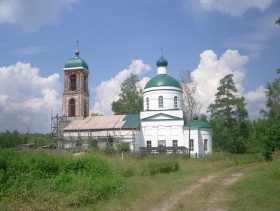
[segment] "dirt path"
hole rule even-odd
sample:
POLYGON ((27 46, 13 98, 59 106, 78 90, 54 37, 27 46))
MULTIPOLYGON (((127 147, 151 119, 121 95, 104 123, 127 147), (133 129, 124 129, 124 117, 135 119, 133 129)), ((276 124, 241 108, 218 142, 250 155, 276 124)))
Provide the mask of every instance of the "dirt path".
POLYGON ((223 211, 227 211, 227 202, 232 198, 231 194, 228 190, 228 187, 232 186, 245 177, 249 169, 254 167, 250 166, 242 167, 237 167, 229 168, 225 170, 212 174, 206 176, 197 180, 195 184, 187 185, 181 190, 167 199, 163 200, 160 205, 150 210, 155 211, 180 210, 192 210, 223 211))

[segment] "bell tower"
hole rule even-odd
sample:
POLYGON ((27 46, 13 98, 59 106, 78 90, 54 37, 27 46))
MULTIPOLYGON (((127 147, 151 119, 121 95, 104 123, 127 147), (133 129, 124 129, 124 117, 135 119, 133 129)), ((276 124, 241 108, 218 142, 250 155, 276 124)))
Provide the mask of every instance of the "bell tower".
POLYGON ((79 57, 80 52, 78 48, 78 40, 77 43, 77 47, 75 53, 75 57, 67 60, 63 69, 64 71, 64 88, 62 106, 62 116, 76 119, 82 119, 89 116, 89 100, 88 81, 89 69, 87 63, 79 57))

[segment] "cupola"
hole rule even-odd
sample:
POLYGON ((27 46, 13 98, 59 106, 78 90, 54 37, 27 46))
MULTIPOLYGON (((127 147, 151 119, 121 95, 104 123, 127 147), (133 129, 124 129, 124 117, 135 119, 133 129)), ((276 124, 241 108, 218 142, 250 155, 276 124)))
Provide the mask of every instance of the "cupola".
POLYGON ((80 52, 78 48, 78 45, 75 52, 76 57, 68 59, 66 62, 64 66, 64 70, 71 69, 75 69, 79 68, 78 69, 82 68, 88 71, 89 69, 87 64, 84 60, 79 57, 80 52))

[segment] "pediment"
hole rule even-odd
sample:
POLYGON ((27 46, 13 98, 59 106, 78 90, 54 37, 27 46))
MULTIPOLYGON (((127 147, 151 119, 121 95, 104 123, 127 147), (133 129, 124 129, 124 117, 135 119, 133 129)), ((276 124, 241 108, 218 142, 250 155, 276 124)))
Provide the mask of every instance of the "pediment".
POLYGON ((162 113, 158 113, 160 114, 153 115, 149 117, 142 119, 142 121, 170 121, 179 120, 183 120, 183 118, 181 118, 174 116, 162 113))

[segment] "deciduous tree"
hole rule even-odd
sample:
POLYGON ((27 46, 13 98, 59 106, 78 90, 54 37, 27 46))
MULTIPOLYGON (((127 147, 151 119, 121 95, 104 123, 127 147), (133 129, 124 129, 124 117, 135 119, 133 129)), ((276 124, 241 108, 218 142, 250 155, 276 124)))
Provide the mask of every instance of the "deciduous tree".
POLYGON ((112 103, 112 111, 116 114, 139 114, 143 109, 143 100, 142 91, 139 85, 139 80, 137 76, 138 75, 131 74, 129 78, 128 78, 122 83, 121 88, 121 92, 119 95, 119 100, 112 103))

